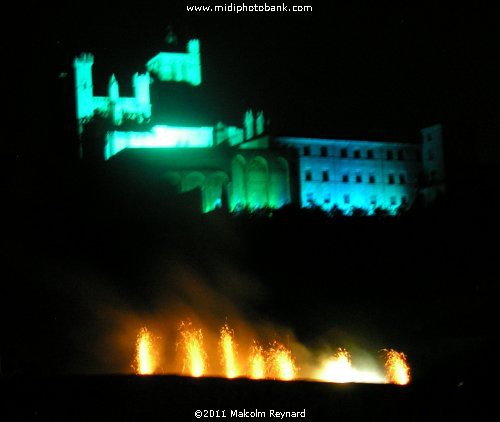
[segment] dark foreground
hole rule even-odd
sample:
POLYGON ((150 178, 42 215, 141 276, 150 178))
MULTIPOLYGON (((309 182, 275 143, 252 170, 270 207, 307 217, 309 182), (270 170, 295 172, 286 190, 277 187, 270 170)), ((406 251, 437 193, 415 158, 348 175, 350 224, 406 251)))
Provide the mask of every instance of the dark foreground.
POLYGON ((195 410, 219 410, 220 418, 200 417, 201 420, 228 420, 241 419, 264 420, 280 420, 270 416, 270 410, 281 411, 305 411, 306 418, 285 418, 281 420, 334 421, 357 420, 452 420, 469 415, 478 421, 491 414, 491 402, 484 397, 487 389, 484 384, 442 385, 414 384, 404 387, 391 385, 335 384, 301 381, 289 382, 238 380, 228 380, 212 378, 197 379, 172 376, 71 376, 56 378, 5 377, 0 379, 4 393, 5 405, 10 418, 3 420, 108 420, 144 420, 173 421, 196 420, 195 410), (235 410, 239 412, 265 412, 265 418, 251 417, 251 413, 246 417, 236 417, 230 413, 235 410))

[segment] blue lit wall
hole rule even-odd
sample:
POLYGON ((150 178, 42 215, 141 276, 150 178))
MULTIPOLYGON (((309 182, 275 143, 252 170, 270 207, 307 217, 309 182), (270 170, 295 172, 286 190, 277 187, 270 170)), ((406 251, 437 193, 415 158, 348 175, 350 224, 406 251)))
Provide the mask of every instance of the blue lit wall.
POLYGON ((335 206, 346 212, 352 211, 353 207, 362 208, 371 213, 378 207, 394 212, 404 203, 410 205, 416 196, 417 180, 421 167, 420 158, 421 150, 419 145, 396 143, 323 139, 282 137, 274 140, 278 143, 296 148, 299 153, 299 177, 301 204, 304 207, 315 205, 328 210, 335 206))
MULTIPOLYGON (((444 190, 444 166, 441 125, 436 125, 422 129, 422 145, 373 141, 280 137, 271 139, 266 132, 266 120, 262 111, 246 110, 241 127, 227 126, 220 122, 213 126, 189 127, 158 125, 145 132, 113 131, 106 134, 104 156, 106 160, 126 149, 171 149, 184 148, 205 149, 210 148, 227 163, 215 166, 208 171, 189 161, 182 173, 172 174, 170 179, 177 181, 182 193, 199 187, 202 192, 202 210, 209 211, 221 205, 222 193, 226 191, 230 209, 271 207, 278 208, 288 203, 299 201, 302 207, 319 206, 326 210, 336 206, 348 214, 355 208, 361 208, 372 214, 379 207, 393 213, 402 205, 411 205, 419 191, 430 201, 444 190), (285 153, 286 148, 296 149, 298 155, 285 153), (426 185, 423 190, 419 183, 422 175, 426 185)), ((136 73, 133 77, 134 97, 121 97, 118 82, 113 74, 110 78, 107 97, 94 95, 92 78, 93 54, 83 54, 74 60, 75 74, 76 112, 81 129, 96 111, 106 112, 116 125, 120 125, 125 114, 133 116, 139 121, 151 118, 150 87, 150 73, 156 76, 159 81, 182 82, 197 86, 201 84, 200 42, 196 39, 188 41, 185 52, 161 52, 146 63, 148 72, 141 75, 136 73)))

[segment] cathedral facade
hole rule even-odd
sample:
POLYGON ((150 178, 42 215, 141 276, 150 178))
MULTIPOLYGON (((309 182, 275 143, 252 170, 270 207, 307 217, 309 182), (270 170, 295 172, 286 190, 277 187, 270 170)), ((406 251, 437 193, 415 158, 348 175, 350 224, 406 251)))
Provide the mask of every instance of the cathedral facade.
POLYGON ((141 129, 140 123, 151 119, 152 109, 150 99, 151 81, 201 85, 200 40, 189 40, 185 52, 161 52, 147 62, 145 74, 135 74, 132 79, 134 97, 120 97, 118 82, 113 74, 110 78, 107 97, 94 96, 92 77, 93 55, 83 54, 74 59, 75 77, 76 115, 81 134, 96 113, 105 114, 113 123, 112 128, 105 133, 101 151, 103 160, 116 163, 125 157, 135 160, 145 160, 150 168, 150 177, 162 178, 177 192, 201 191, 201 211, 208 212, 220 207, 226 202, 231 211, 268 207, 279 208, 287 204, 297 204, 303 207, 319 206, 326 210, 336 207, 348 214, 358 207, 370 214, 380 208, 394 214, 400 207, 410 206, 419 195, 429 202, 443 191, 445 177, 441 125, 435 125, 421 130, 421 142, 415 143, 271 136, 263 112, 245 111, 241 127, 224 125, 221 121, 215 125, 189 126, 157 125, 141 129), (131 119, 139 123, 134 130, 121 129, 123 121, 131 119))

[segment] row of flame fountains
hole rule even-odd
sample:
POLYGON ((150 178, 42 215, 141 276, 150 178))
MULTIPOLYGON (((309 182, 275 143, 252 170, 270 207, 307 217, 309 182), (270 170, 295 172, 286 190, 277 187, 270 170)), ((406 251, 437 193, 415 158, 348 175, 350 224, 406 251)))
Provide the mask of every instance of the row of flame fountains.
MULTIPOLYGON (((300 370, 290 349, 277 341, 273 342, 266 348, 254 341, 249 350, 245 367, 241 366, 238 357, 238 348, 234 332, 226 323, 220 330, 218 345, 220 356, 220 362, 226 378, 231 379, 239 377, 244 377, 257 380, 262 379, 272 379, 286 381, 300 378, 300 370)), ((410 383, 410 369, 405 354, 392 349, 386 349, 382 350, 385 361, 385 376, 373 371, 364 371, 357 369, 353 366, 350 353, 345 349, 339 348, 334 354, 323 361, 312 379, 318 381, 342 383, 350 382, 406 384, 410 383)), ((177 345, 177 352, 182 354, 183 367, 182 374, 194 377, 201 377, 207 375, 208 359, 204 347, 202 330, 194 327, 191 322, 182 322, 179 326, 179 337, 177 345)), ((160 374, 160 361, 152 332, 144 326, 139 332, 137 336, 135 363, 133 365, 135 372, 140 375, 160 374)))

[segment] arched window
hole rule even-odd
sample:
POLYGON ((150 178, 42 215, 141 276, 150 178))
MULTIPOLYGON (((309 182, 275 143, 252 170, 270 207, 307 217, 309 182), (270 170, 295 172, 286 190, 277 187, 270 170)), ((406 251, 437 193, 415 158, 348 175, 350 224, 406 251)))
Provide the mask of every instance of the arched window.
POLYGON ((269 191, 268 186, 268 163, 263 157, 257 157, 249 161, 247 168, 247 195, 248 205, 252 208, 260 208, 269 205, 268 200, 268 195, 269 191))

